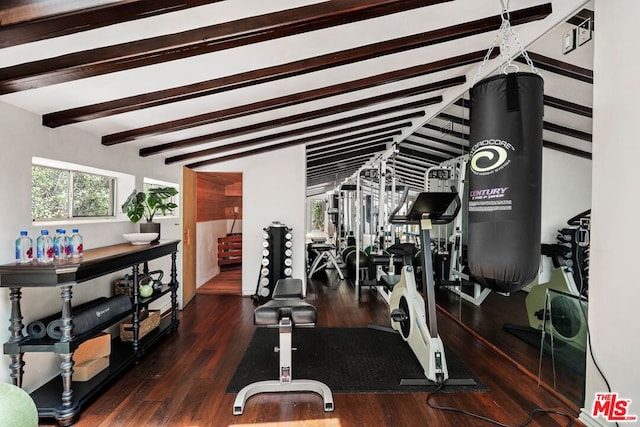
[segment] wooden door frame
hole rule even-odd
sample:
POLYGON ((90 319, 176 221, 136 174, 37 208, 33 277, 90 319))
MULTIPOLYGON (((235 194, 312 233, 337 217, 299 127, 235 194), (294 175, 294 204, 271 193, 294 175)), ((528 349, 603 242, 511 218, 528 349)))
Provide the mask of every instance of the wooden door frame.
POLYGON ((182 284, 182 305, 183 309, 195 296, 196 288, 196 262, 197 254, 196 221, 197 191, 196 182, 197 173, 189 168, 183 167, 182 204, 183 231, 182 260, 183 277, 182 284))

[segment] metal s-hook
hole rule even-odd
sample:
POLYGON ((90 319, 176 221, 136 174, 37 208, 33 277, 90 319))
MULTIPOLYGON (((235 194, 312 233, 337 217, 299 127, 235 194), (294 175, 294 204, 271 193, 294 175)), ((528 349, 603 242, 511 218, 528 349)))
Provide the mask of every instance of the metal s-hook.
POLYGON ((510 21, 509 5, 509 1, 511 0, 506 0, 506 2, 505 4, 505 0, 501 0, 502 6, 502 8, 501 17, 503 21, 510 21))

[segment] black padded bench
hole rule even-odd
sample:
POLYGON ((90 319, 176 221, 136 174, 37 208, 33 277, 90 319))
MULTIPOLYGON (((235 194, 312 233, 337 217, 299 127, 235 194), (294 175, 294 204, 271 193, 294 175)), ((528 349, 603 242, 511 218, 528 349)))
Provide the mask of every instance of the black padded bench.
POLYGON ((233 408, 233 415, 242 415, 246 401, 252 396, 261 393, 296 392, 314 392, 322 396, 325 411, 333 411, 333 402, 332 393, 327 385, 319 381, 302 379, 293 379, 292 372, 292 332, 295 327, 311 327, 315 325, 317 313, 315 307, 303 301, 303 284, 301 279, 279 279, 274 288, 271 300, 254 310, 254 325, 279 328, 279 347, 275 349, 279 354, 280 364, 279 368, 280 378, 276 380, 259 381, 245 386, 236 397, 233 408))

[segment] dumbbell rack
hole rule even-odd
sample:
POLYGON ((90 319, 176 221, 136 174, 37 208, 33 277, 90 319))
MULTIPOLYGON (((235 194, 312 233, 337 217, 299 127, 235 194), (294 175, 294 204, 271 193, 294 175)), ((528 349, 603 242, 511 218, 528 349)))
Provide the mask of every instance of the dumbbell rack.
POLYGON ((292 248, 293 244, 292 237, 292 229, 275 220, 270 226, 264 228, 262 258, 258 283, 254 299, 270 299, 274 288, 277 281, 282 278, 290 278, 292 274, 292 248))

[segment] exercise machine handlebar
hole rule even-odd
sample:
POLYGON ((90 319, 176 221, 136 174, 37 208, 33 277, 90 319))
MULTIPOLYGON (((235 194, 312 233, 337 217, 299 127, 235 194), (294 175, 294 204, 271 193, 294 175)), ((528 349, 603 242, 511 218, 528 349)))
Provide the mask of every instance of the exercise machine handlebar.
POLYGON ((390 223, 392 223, 392 219, 395 218, 395 217, 397 213, 402 207, 406 202, 409 193, 409 189, 408 185, 404 186, 404 187, 400 202, 398 204, 394 209, 389 216, 388 221, 390 223))

